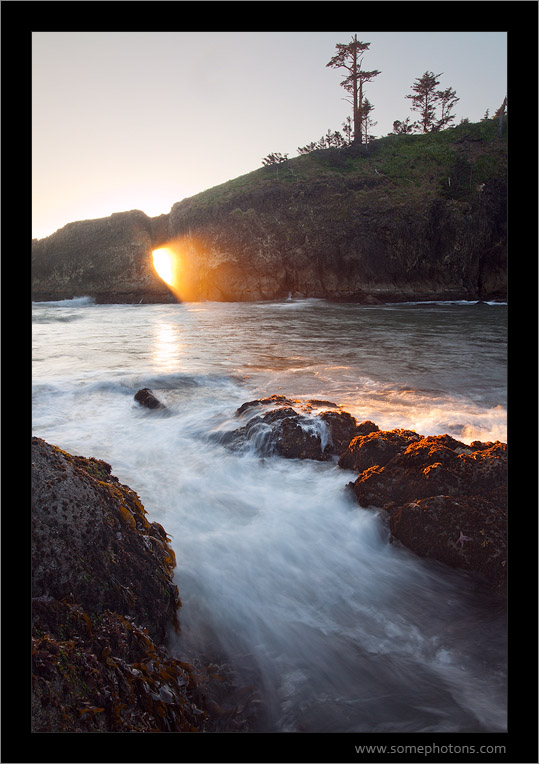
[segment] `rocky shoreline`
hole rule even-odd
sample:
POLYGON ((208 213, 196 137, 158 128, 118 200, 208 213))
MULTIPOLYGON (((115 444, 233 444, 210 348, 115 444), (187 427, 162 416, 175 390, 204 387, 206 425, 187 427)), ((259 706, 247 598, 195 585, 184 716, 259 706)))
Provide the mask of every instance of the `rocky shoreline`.
MULTIPOLYGON (((258 700, 250 695, 240 709, 234 699, 237 688, 231 671, 208 660, 195 664, 178 659, 170 649, 171 636, 179 630, 180 595, 172 577, 176 563, 165 528, 149 520, 137 494, 111 474, 111 466, 98 459, 74 456, 34 436, 32 443, 32 723, 33 732, 150 731, 251 731, 258 700)), ((425 436, 406 430, 381 431, 372 421, 360 422, 331 401, 302 401, 277 395, 244 403, 236 412, 237 427, 214 435, 226 449, 253 449, 262 456, 337 462, 339 467, 355 477, 343 486, 363 508, 376 508, 387 521, 392 542, 403 544, 413 553, 466 572, 486 590, 504 597, 506 585, 507 445, 501 442, 464 444, 447 435, 425 436)), ((137 392, 139 404, 157 410, 161 405, 150 389, 137 392)))
POLYGON ((507 472, 507 445, 498 441, 463 443, 448 435, 424 436, 413 431, 397 429, 382 432, 373 421, 358 422, 336 404, 328 401, 299 401, 276 395, 246 403, 235 414, 245 424, 217 436, 224 445, 234 450, 254 447, 261 456, 277 454, 282 457, 327 461, 336 458, 341 469, 354 471, 356 478, 346 486, 361 507, 380 510, 388 523, 392 541, 400 543, 418 555, 476 575, 491 590, 503 594, 506 586, 507 472))
POLYGON ((182 604, 172 577, 176 562, 166 532, 160 524, 148 521, 138 495, 112 475, 110 465, 97 459, 74 456, 33 436, 32 445, 32 732, 192 732, 249 729, 250 711, 233 705, 234 679, 229 669, 209 662, 195 664, 174 658, 169 648, 171 635, 179 630, 178 611, 182 604))

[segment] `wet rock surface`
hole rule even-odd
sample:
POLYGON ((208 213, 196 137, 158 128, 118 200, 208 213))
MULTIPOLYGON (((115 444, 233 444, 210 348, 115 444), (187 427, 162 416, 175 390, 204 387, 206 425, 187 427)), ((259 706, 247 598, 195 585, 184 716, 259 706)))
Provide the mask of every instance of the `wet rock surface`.
POLYGON ((32 728, 34 732, 151 731, 218 731, 225 722, 228 729, 248 729, 251 710, 238 709, 234 699, 237 688, 229 669, 183 661, 172 655, 169 646, 171 636, 179 630, 178 609, 181 604, 172 576, 176 561, 163 526, 149 520, 137 494, 111 474, 111 466, 97 459, 74 456, 38 438, 32 438, 32 728))
POLYGON ((412 431, 398 429, 391 431, 380 431, 376 424, 370 422, 372 428, 369 432, 365 426, 364 433, 353 438, 341 454, 339 460, 339 466, 360 472, 374 465, 383 466, 389 462, 395 455, 404 451, 409 444, 421 437, 412 431))
POLYGON ((152 391, 148 388, 143 388, 138 390, 134 397, 135 400, 143 406, 150 409, 164 409, 165 407, 155 396, 152 391))
MULTIPOLYGON (((501 592, 505 589, 506 576, 507 496, 507 445, 501 442, 464 444, 446 435, 423 437, 411 437, 408 446, 401 448, 393 457, 381 464, 373 463, 372 438, 368 437, 354 445, 355 465, 365 466, 351 487, 360 505, 366 507, 372 506, 386 510, 392 538, 399 541, 420 556, 437 560, 452 567, 480 574, 492 588, 501 592), (362 446, 366 452, 364 460, 361 454, 362 446)), ((403 430, 377 433, 378 440, 387 440, 390 450, 402 437, 403 430)), ((379 449, 384 458, 389 452, 379 449)))
POLYGON ((169 626, 177 628, 177 610, 180 600, 172 575, 176 562, 165 531, 158 523, 149 523, 138 495, 112 475, 110 465, 100 460, 70 455, 38 438, 32 438, 32 591, 34 597, 49 596, 59 600, 70 596, 88 612, 101 612, 106 609, 132 617, 147 629, 153 640, 164 641, 169 626))
MULTIPOLYGON (((338 405, 329 401, 313 400, 303 401, 277 395, 244 403, 236 411, 236 417, 246 417, 258 410, 263 412, 251 417, 244 426, 220 435, 219 440, 234 451, 253 447, 260 455, 267 456, 274 454, 287 458, 310 459, 321 461, 326 461, 340 454, 353 437, 366 430, 348 413, 337 409, 338 405), (319 408, 331 408, 332 410, 315 413, 319 408)), ((370 431, 371 422, 365 426, 370 431)))
POLYGON ((360 422, 332 402, 316 400, 304 401, 280 395, 273 395, 245 403, 236 410, 236 417, 247 419, 246 425, 219 435, 220 442, 234 450, 254 449, 261 455, 327 461, 337 457, 339 467, 358 473, 356 480, 348 486, 361 506, 379 508, 386 512, 392 539, 403 544, 416 554, 481 576, 490 588, 503 593, 506 581, 507 491, 507 444, 475 441, 468 445, 448 435, 425 436, 406 429, 382 430, 371 420, 360 422))

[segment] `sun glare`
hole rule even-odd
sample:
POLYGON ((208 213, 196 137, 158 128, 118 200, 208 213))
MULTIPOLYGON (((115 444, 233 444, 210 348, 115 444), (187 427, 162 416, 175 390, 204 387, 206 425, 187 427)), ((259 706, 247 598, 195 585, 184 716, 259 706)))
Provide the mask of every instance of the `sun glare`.
POLYGON ((165 248, 161 248, 153 251, 153 264, 156 271, 162 280, 166 282, 167 284, 172 285, 174 281, 173 264, 173 256, 169 249, 165 248))

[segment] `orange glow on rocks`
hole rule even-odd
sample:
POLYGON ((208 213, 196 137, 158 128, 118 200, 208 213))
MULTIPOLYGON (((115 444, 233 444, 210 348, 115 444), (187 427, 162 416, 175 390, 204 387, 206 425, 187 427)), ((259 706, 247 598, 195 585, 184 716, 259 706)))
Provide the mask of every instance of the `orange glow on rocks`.
POLYGON ((154 272, 162 279, 181 302, 193 302, 226 299, 228 282, 230 278, 228 263, 231 257, 229 252, 224 253, 211 242, 190 233, 169 240, 152 252, 154 272))

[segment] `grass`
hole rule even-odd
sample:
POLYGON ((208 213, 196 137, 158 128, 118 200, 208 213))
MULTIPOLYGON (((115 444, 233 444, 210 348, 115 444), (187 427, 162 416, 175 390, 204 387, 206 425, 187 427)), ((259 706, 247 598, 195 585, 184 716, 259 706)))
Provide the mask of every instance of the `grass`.
POLYGON ((186 201, 202 209, 221 204, 233 204, 234 213, 238 214, 246 209, 246 196, 263 192, 270 187, 292 190, 314 182, 365 183, 365 193, 383 192, 397 195, 414 193, 430 195, 442 193, 446 197, 462 199, 474 193, 478 185, 494 178, 505 178, 507 159, 507 122, 501 140, 497 135, 497 120, 489 120, 476 123, 464 123, 437 133, 398 135, 393 134, 374 140, 367 146, 354 146, 316 150, 308 154, 292 158, 280 165, 263 167, 200 193, 186 201))

